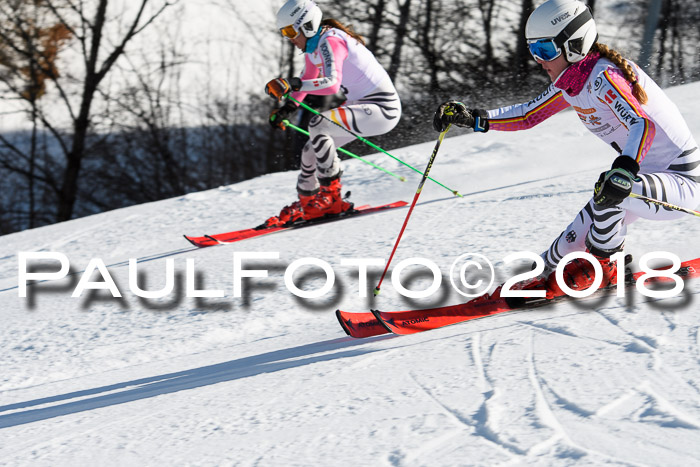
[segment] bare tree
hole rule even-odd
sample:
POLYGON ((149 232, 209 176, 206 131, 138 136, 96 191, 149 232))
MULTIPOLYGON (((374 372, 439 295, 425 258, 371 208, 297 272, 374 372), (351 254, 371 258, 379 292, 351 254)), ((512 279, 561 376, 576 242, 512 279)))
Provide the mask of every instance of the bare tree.
POLYGON ((435 4, 435 0, 427 0, 425 3, 423 22, 421 29, 420 44, 420 49, 424 56, 428 65, 428 69, 430 74, 429 85, 429 89, 431 93, 435 93, 439 91, 440 87, 438 79, 439 64, 438 63, 438 56, 434 46, 434 36, 433 26, 435 4))
MULTIPOLYGON (((151 24, 169 7, 178 0, 140 0, 119 5, 124 9, 123 20, 124 29, 118 32, 107 25, 121 22, 110 20, 108 7, 118 0, 96 0, 89 3, 64 0, 39 0, 31 2, 12 0, 1 5, 0 12, 7 20, 0 25, 0 36, 6 47, 23 60, 55 88, 57 102, 63 107, 63 114, 68 116, 67 124, 42 107, 32 107, 30 96, 20 94, 16 97, 24 100, 29 112, 36 112, 36 117, 44 129, 51 134, 60 149, 61 158, 60 173, 56 175, 55 168, 50 171, 45 169, 42 181, 51 187, 55 194, 56 202, 55 221, 64 221, 73 217, 79 186, 82 165, 88 149, 89 138, 94 130, 94 104, 98 96, 108 95, 102 88, 103 83, 119 58, 124 55, 128 44, 151 24), (48 49, 32 38, 32 30, 36 28, 33 19, 41 15, 45 22, 68 32, 81 64, 79 72, 75 75, 61 75, 48 59, 48 49)), ((18 172, 24 170, 12 163, 10 157, 3 157, 3 166, 18 172)), ((6 146, 10 145, 9 141, 2 139, 6 146)), ((10 87, 16 94, 19 88, 10 87)))
POLYGON ((493 71, 494 59, 494 50, 492 42, 493 15, 496 2, 496 0, 482 0, 477 3, 481 13, 482 25, 484 32, 484 39, 483 58, 486 66, 486 70, 493 71))
POLYGON ((534 9, 533 0, 522 0, 516 40, 516 46, 514 52, 514 66, 513 68, 516 80, 522 78, 528 71, 528 65, 532 59, 528 50, 525 32, 527 21, 530 15, 534 9))
POLYGON ((403 49, 403 45, 407 35, 408 29, 407 25, 409 21, 410 16, 411 0, 404 0, 403 4, 400 4, 399 9, 399 21, 396 27, 396 38, 391 56, 391 60, 388 73, 393 81, 395 79, 401 65, 401 54, 403 49))
POLYGON ((386 0, 377 0, 375 5, 373 5, 374 13, 370 21, 370 31, 367 40, 367 45, 370 51, 377 53, 379 46, 379 35, 383 22, 384 13, 386 5, 386 0))
MULTIPOLYGON (((4 72, 0 74, 0 80, 6 88, 4 97, 19 100, 25 103, 31 128, 27 146, 23 148, 21 143, 10 143, 5 139, 5 146, 11 156, 8 158, 0 158, 0 166, 15 172, 25 179, 27 184, 27 200, 28 208, 24 216, 30 228, 36 226, 37 214, 36 197, 37 163, 39 140, 40 113, 39 100, 46 94, 46 81, 59 74, 55 64, 59 51, 70 37, 69 30, 61 24, 52 22, 46 18, 46 9, 38 7, 28 10, 23 18, 10 18, 0 28, 0 36, 3 40, 0 45, 0 66, 4 72)), ((24 6, 15 2, 12 7, 18 9, 24 6)), ((43 172, 42 178, 52 177, 50 173, 43 172)))

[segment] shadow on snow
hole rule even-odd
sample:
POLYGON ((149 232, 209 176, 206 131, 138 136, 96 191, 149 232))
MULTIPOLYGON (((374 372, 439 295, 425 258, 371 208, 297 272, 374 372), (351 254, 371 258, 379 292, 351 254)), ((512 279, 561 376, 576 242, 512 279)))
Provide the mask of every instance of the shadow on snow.
POLYGON ((375 352, 380 349, 348 349, 348 348, 388 338, 384 336, 378 339, 358 340, 348 337, 335 339, 274 351, 217 364, 171 373, 128 381, 111 385, 1 406, 0 413, 43 405, 52 404, 48 407, 24 410, 0 416, 0 429, 121 404, 176 392, 193 389, 255 376, 266 373, 272 373, 305 366, 310 364, 358 356, 375 352))

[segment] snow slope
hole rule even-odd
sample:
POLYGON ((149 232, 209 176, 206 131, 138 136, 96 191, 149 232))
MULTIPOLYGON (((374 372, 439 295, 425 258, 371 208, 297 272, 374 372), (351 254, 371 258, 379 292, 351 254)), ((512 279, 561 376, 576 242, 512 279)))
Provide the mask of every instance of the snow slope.
MULTIPOLYGON (((253 226, 294 198, 295 172, 267 175, 238 184, 5 236, 0 240, 0 464, 7 465, 611 465, 700 465, 700 281, 689 282, 682 297, 655 301, 634 293, 626 299, 611 297, 582 306, 569 302, 534 311, 505 314, 413 336, 354 340, 344 335, 333 314, 336 307, 356 312, 464 302, 446 281, 436 296, 418 301, 400 297, 386 279, 379 298, 360 298, 357 268, 340 264, 346 258, 387 258, 405 216, 405 209, 272 235, 229 246, 195 249, 181 237, 253 226), (18 298, 18 251, 65 253, 75 274, 65 280, 33 286, 28 298, 18 298), (322 298, 301 300, 286 290, 283 277, 288 264, 309 256, 328 262, 336 273, 336 288, 322 298), (124 298, 115 300, 105 290, 71 298, 84 267, 94 258, 102 259, 124 298), (233 257, 235 252, 278 252, 281 258, 245 262, 250 268, 267 269, 270 277, 245 280, 243 297, 233 297, 233 257), (164 286, 167 260, 174 261, 176 290, 162 299, 141 299, 129 290, 129 258, 139 258, 140 286, 153 291, 164 286), (186 263, 193 259, 200 289, 223 291, 223 297, 198 299, 185 297, 186 263)), ((586 131, 569 110, 528 132, 478 135, 451 132, 439 152, 430 176, 466 195, 461 199, 428 181, 392 264, 413 256, 432 260, 446 274, 454 260, 463 253, 481 253, 496 264, 499 281, 509 277, 501 259, 512 252, 544 250, 586 202, 599 172, 609 166, 614 154, 586 131)), ((421 177, 385 155, 367 158, 409 178, 404 184, 360 162, 347 161, 344 184, 357 204, 411 200, 421 177)), ((673 223, 636 222, 626 242, 634 257, 662 249, 685 259, 700 257, 700 219, 689 216, 673 223)), ((700 141, 700 83, 669 90, 700 141)), ((428 143, 394 151, 422 171, 434 146, 428 143)), ((326 280, 309 269, 295 274, 296 283, 309 291, 319 289, 326 280)), ((414 290, 426 288, 427 277, 412 273, 414 290)), ((376 280, 382 267, 371 269, 376 280)))

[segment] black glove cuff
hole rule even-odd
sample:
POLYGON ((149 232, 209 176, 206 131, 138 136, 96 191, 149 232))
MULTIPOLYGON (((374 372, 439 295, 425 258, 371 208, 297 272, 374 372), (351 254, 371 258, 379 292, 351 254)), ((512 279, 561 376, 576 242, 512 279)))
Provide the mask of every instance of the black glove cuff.
POLYGON ((489 128, 488 113, 485 109, 471 109, 471 113, 475 120, 474 130, 478 132, 487 132, 489 128))
POLYGON ((277 114, 281 119, 286 119, 296 111, 297 107, 296 103, 288 99, 283 106, 278 109, 277 114))
POLYGON ((640 169, 639 164, 631 156, 621 155, 616 158, 611 167, 611 169, 621 168, 630 172, 636 177, 640 169))
POLYGON ((288 78, 287 81, 291 87, 292 91, 299 91, 301 88, 302 84, 302 80, 298 77, 291 77, 293 78, 288 78))
POLYGON ((296 110, 298 106, 297 105, 294 101, 288 100, 287 100, 284 105, 279 109, 284 112, 288 115, 292 113, 296 110))

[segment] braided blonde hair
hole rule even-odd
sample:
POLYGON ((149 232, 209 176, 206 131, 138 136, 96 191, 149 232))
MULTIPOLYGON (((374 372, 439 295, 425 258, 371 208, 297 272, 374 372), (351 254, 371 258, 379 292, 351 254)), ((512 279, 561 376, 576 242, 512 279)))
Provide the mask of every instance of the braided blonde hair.
POLYGON ((600 53, 601 57, 608 59, 622 71, 626 80, 632 84, 634 97, 642 104, 646 104, 648 101, 648 97, 645 91, 637 79, 637 75, 631 64, 617 51, 604 44, 603 44, 597 42, 592 46, 591 51, 600 53))

